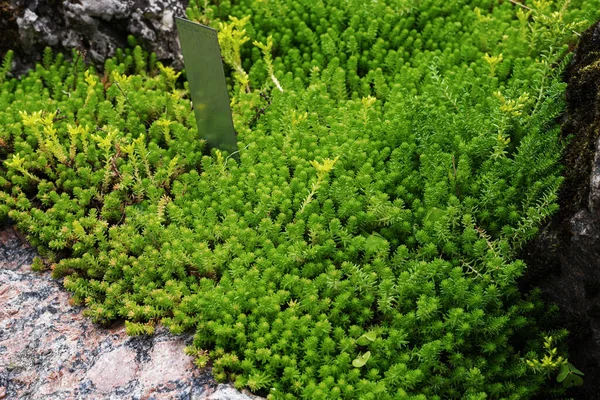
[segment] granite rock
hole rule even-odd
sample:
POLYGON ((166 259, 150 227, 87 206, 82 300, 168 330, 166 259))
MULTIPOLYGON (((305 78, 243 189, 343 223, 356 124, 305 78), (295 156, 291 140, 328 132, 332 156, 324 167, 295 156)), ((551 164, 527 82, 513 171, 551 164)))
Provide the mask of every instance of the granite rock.
POLYGON ((251 400, 259 397, 239 392, 230 385, 216 384, 210 370, 197 369, 192 358, 184 354, 183 349, 192 339, 191 335, 173 336, 165 328, 159 328, 154 336, 132 337, 126 335, 123 323, 106 328, 99 327, 81 315, 82 308, 69 305, 69 295, 58 281, 51 279, 49 273, 34 273, 30 268, 35 252, 13 228, 0 229, 0 399, 140 399, 251 400))
POLYGON ((0 26, 8 39, 0 39, 0 59, 9 48, 16 52, 14 73, 18 75, 30 68, 39 60, 45 47, 70 54, 72 48, 85 53, 87 61, 95 64, 100 70, 103 66, 104 61, 115 54, 116 49, 127 46, 127 35, 133 35, 146 50, 155 52, 159 60, 179 69, 183 67, 183 60, 175 27, 175 16, 184 17, 188 0, 9 0, 0 6, 0 26))

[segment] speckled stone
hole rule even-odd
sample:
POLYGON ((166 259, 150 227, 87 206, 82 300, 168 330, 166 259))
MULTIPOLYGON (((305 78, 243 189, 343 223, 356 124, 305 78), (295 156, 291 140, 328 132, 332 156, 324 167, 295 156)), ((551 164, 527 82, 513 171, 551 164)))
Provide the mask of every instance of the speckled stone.
POLYGON ((69 305, 69 295, 58 281, 51 279, 49 273, 34 273, 30 268, 35 252, 14 229, 6 228, 0 231, 0 399, 133 399, 146 400, 177 399, 250 400, 258 397, 238 392, 230 385, 216 384, 210 370, 200 370, 193 364, 193 358, 184 354, 183 349, 192 339, 190 335, 175 336, 159 326, 155 335, 148 337, 131 337, 126 335, 123 323, 107 328, 98 327, 81 315, 82 308, 69 305))
POLYGON ((127 47, 127 35, 133 35, 146 50, 156 53, 159 60, 179 68, 184 66, 174 21, 175 16, 184 18, 188 0, 71 0, 51 1, 29 0, 4 0, 3 14, 0 14, 0 27, 4 27, 10 42, 0 40, 0 56, 9 48, 15 51, 15 74, 19 75, 35 65, 46 46, 70 55, 73 48, 86 52, 86 61, 95 64, 97 68, 102 68, 106 59, 113 56, 118 48, 127 47))

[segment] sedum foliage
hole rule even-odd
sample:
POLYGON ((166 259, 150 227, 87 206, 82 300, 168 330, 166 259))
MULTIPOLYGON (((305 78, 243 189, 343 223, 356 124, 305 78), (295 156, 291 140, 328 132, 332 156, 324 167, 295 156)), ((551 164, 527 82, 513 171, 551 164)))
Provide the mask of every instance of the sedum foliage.
MULTIPOLYGON (((537 364, 544 353, 557 351, 542 344, 547 313, 535 294, 519 294, 516 281, 526 267, 514 255, 556 208, 556 193, 561 182, 559 161, 562 145, 556 120, 562 110, 565 84, 559 79, 578 31, 598 17, 598 1, 555 2, 539 0, 523 6, 506 1, 311 1, 245 0, 238 2, 190 2, 189 17, 221 28, 223 53, 228 55, 233 112, 240 147, 239 161, 215 149, 205 149, 202 132, 197 132, 187 87, 176 72, 135 46, 118 52, 99 75, 74 55, 74 63, 45 51, 43 63, 18 81, 3 71, 0 83, 0 216, 9 216, 37 247, 44 260, 36 260, 36 269, 50 268, 96 323, 125 319, 128 334, 152 334, 158 322, 176 333, 195 331, 193 344, 186 348, 200 367, 211 364, 216 378, 277 399, 523 399, 560 392, 549 386, 548 375, 566 362, 537 364)), ((558 326, 554 338, 564 337, 558 326)))

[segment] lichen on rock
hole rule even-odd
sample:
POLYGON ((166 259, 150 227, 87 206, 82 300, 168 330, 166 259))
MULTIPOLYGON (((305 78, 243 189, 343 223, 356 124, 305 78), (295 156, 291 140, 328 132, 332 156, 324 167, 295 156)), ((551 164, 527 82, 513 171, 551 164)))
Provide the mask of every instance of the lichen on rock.
POLYGON ((6 22, 0 22, 0 27, 6 26, 6 32, 13 36, 10 45, 3 46, 0 41, 0 55, 10 48, 17 51, 15 73, 19 74, 32 67, 39 60, 44 48, 48 46, 57 51, 65 51, 69 53, 72 48, 86 53, 87 59, 101 69, 105 60, 114 55, 117 49, 127 46, 127 35, 132 35, 143 44, 144 48, 157 54, 157 59, 182 69, 183 61, 174 24, 174 16, 185 16, 187 0, 129 0, 125 1, 113 0, 67 0, 54 2, 40 1, 11 0, 0 7, 0 14, 6 22))

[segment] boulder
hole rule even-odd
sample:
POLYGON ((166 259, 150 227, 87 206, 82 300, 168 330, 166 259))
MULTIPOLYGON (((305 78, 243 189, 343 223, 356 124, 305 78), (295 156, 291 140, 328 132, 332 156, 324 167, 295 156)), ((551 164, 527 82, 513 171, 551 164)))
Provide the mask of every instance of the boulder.
POLYGON ((562 137, 569 142, 563 156, 565 179, 559 197, 560 211, 542 228, 537 238, 526 247, 522 255, 529 266, 527 274, 521 283, 522 289, 528 289, 539 285, 546 300, 559 305, 559 324, 570 330, 569 343, 569 360, 579 369, 585 373, 584 385, 569 392, 570 396, 579 399, 597 399, 600 390, 600 365, 600 23, 597 23, 584 33, 570 63, 565 72, 565 79, 568 84, 566 96, 567 107, 562 126, 562 137))
POLYGON ((0 29, 3 33, 0 43, 0 58, 10 49, 14 50, 16 63, 14 73, 21 74, 40 60, 44 48, 48 46, 55 50, 70 54, 71 49, 77 49, 86 54, 86 60, 101 69, 106 58, 113 56, 117 48, 127 47, 127 35, 133 35, 146 50, 156 53, 159 60, 180 69, 184 66, 175 26, 174 16, 184 17, 188 1, 184 0, 10 0, 0 4, 0 29))

